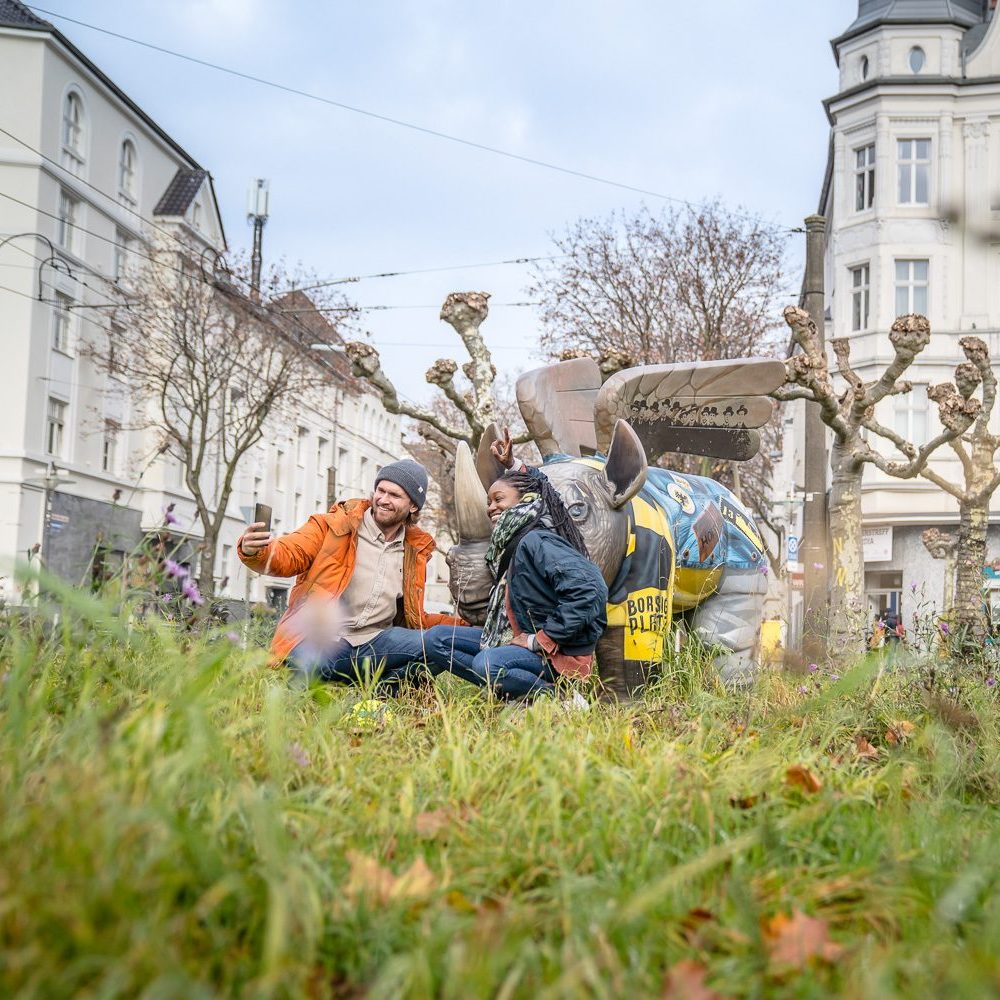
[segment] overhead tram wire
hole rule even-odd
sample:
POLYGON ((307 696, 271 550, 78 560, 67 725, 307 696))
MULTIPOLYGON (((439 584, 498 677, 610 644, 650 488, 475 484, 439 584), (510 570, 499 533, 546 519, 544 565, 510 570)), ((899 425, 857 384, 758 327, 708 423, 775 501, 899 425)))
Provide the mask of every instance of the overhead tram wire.
MULTIPOLYGON (((524 256, 497 261, 382 272, 323 280, 310 284, 290 287, 280 294, 285 294, 295 291, 304 292, 335 285, 353 283, 366 280, 509 265, 520 265, 537 262, 564 259, 568 254, 524 256)), ((134 218, 172 240, 185 249, 191 249, 175 233, 124 204, 115 196, 103 190, 91 182, 72 173, 58 161, 48 156, 20 137, 0 125, 0 132, 69 176, 74 183, 81 184, 108 200, 117 209, 123 209, 134 218)), ((231 272, 232 277, 249 287, 248 279, 231 272)))
MULTIPOLYGON (((96 32, 219 72, 385 123, 541 168, 643 195, 696 208, 697 204, 688 200, 524 155, 356 106, 343 102, 168 48, 31 4, 25 4, 34 12, 59 19, 96 32)), ((770 225, 762 217, 740 212, 731 213, 757 223, 770 225)))

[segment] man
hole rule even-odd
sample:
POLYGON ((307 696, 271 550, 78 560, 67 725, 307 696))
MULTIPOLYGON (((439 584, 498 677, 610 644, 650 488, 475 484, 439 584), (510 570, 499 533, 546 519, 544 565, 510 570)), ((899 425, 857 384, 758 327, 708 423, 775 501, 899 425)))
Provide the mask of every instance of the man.
POLYGON ((353 683, 379 671, 383 687, 393 691, 404 680, 419 680, 426 675, 423 632, 435 624, 464 624, 460 618, 426 613, 424 603, 427 563, 435 547, 434 540, 415 523, 426 498, 429 477, 423 465, 408 459, 389 464, 378 471, 371 500, 355 499, 337 503, 328 513, 312 515, 301 529, 274 540, 261 522, 250 525, 236 546, 243 563, 260 574, 298 577, 290 596, 289 607, 278 624, 271 647, 277 661, 284 661, 307 678, 353 683))

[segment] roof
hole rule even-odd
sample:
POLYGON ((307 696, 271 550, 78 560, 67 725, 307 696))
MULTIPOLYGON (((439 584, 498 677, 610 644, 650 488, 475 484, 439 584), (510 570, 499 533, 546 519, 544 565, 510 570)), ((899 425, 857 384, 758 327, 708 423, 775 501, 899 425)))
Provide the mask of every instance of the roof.
POLYGON ((170 183, 153 210, 155 216, 181 217, 185 215, 208 175, 207 171, 199 168, 195 169, 179 168, 170 183))
POLYGON ((133 101, 94 63, 51 23, 37 16, 28 8, 17 0, 0 0, 0 29, 7 28, 39 32, 50 35, 105 86, 139 119, 161 139, 192 168, 199 168, 198 162, 133 101))
POLYGON ((834 47, 847 40, 882 24, 953 24, 960 27, 969 28, 982 23, 988 16, 988 0, 859 0, 857 18, 844 33, 833 41, 834 47))
POLYGON ((43 29, 47 30, 52 27, 49 23, 38 17, 22 4, 13 0, 0 0, 0 26, 34 29, 43 29))

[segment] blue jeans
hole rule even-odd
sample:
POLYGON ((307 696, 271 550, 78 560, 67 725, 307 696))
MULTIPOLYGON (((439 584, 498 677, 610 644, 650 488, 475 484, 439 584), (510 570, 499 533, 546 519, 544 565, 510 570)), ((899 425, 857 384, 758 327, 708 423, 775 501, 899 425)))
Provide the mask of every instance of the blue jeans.
POLYGON ((300 642, 287 657, 287 664, 303 679, 352 684, 362 684, 378 675, 379 687, 385 693, 395 692, 404 681, 420 683, 427 675, 425 645, 430 632, 391 626, 360 646, 354 647, 344 638, 324 650, 308 642, 300 642))
POLYGON ((490 687, 499 696, 506 699, 518 699, 554 692, 556 678, 551 666, 542 656, 523 647, 511 645, 485 649, 480 648, 482 628, 439 625, 433 627, 425 633, 427 660, 434 674, 448 669, 454 674, 478 686, 490 687))

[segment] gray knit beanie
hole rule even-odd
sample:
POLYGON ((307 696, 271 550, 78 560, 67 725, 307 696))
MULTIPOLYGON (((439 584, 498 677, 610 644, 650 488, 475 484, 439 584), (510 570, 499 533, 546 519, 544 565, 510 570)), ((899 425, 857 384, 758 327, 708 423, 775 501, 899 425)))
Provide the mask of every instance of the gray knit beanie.
POLYGON ((411 459, 404 459, 382 467, 377 474, 374 486, 377 487, 380 481, 388 481, 401 487, 420 511, 426 500, 428 484, 428 474, 424 466, 411 459))

